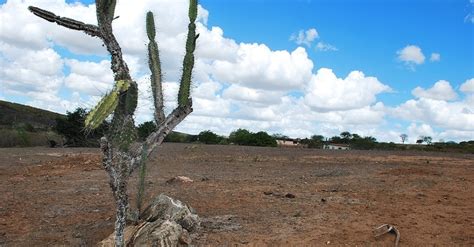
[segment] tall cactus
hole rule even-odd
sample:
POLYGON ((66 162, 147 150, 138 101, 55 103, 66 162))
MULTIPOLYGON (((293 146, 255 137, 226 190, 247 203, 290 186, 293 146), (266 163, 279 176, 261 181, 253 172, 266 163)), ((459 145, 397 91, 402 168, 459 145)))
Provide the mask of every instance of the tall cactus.
POLYGON ((194 53, 196 45, 196 41, 199 36, 200 35, 196 35, 196 28, 195 21, 197 17, 197 0, 190 0, 189 11, 188 15, 190 22, 188 26, 188 32, 186 42, 186 51, 185 56, 183 62, 183 70, 180 82, 180 86, 178 94, 178 105, 181 107, 185 106, 188 102, 190 98, 190 88, 192 76, 192 70, 194 66, 194 53))
POLYGON ((155 40, 155 36, 156 34, 153 13, 148 11, 146 18, 146 29, 147 35, 149 39, 148 50, 149 66, 151 73, 151 86, 155 109, 155 121, 157 125, 163 122, 165 118, 164 114, 163 103, 162 82, 161 65, 159 55, 158 45, 155 40))
MULTIPOLYGON (((123 58, 121 48, 112 31, 112 23, 115 19, 115 12, 116 0, 96 0, 97 25, 88 24, 69 18, 58 16, 51 12, 36 7, 30 6, 29 10, 38 17, 70 29, 82 31, 91 36, 100 38, 111 55, 111 69, 114 74, 115 86, 91 111, 86 119, 86 127, 92 129, 98 127, 109 115, 113 114, 112 123, 108 133, 101 140, 101 147, 103 154, 102 164, 109 176, 109 182, 116 203, 115 246, 124 246, 124 229, 129 208, 129 204, 127 192, 128 180, 134 170, 140 167, 141 186, 144 186, 145 164, 148 157, 153 151, 178 124, 193 111, 190 93, 192 72, 194 65, 194 54, 197 39, 195 22, 197 17, 198 0, 190 0, 188 14, 189 18, 188 33, 178 96, 178 106, 165 118, 164 111, 161 68, 158 47, 155 40, 156 32, 153 14, 148 12, 146 18, 147 35, 150 41, 148 47, 149 66, 151 71, 151 85, 154 102, 154 113, 157 129, 142 142, 138 142, 133 116, 137 105, 138 89, 136 82, 132 80, 128 67, 123 58)), ((143 189, 138 196, 143 197, 143 189)))

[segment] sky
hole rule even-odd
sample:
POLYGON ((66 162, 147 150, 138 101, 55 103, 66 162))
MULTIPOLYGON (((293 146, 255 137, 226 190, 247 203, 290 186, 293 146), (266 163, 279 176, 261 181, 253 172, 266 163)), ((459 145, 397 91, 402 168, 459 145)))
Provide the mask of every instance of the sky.
MULTIPOLYGON (((207 129, 224 136, 239 128, 303 138, 317 134, 330 137, 346 131, 364 136, 374 136, 380 141, 401 142, 400 134, 408 134, 408 142, 413 143, 421 136, 431 136, 434 141, 453 141, 474 140, 474 0, 200 0, 197 29, 200 34, 197 45, 192 90, 194 112, 176 130, 194 134, 207 129)), ((64 113, 79 107, 92 108, 114 84, 110 64, 110 57, 99 40, 80 32, 69 30, 43 20, 28 12, 27 7, 32 5, 91 24, 96 24, 94 1, 54 0, 0 0, 0 99, 64 113)), ((164 92, 166 111, 171 111, 175 106, 188 20, 186 0, 118 0, 114 30, 134 79, 139 85, 139 106, 136 113, 137 123, 152 120, 152 107, 146 49, 147 39, 144 28, 145 13, 150 10, 155 13, 158 42, 164 75, 164 92)))

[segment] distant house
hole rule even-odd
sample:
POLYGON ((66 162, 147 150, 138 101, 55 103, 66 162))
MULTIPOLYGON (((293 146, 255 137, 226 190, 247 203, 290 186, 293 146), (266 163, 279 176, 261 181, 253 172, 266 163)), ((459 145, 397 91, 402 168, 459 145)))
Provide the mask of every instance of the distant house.
POLYGON ((277 139, 277 145, 280 147, 299 147, 300 145, 299 139, 277 139))
POLYGON ((328 143, 330 144, 325 144, 323 147, 323 149, 338 150, 350 150, 350 146, 347 144, 342 144, 328 143))

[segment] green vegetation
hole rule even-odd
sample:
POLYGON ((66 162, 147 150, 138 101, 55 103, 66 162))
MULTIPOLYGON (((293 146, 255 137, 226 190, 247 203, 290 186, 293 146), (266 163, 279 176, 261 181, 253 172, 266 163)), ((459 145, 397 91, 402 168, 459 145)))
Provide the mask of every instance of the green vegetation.
POLYGON ((137 130, 138 136, 140 140, 144 141, 151 133, 155 131, 157 127, 155 123, 152 121, 148 121, 138 125, 137 130))
POLYGON ((85 125, 85 121, 87 114, 86 110, 82 108, 78 108, 73 112, 67 112, 67 113, 65 118, 56 118, 56 125, 54 129, 57 133, 65 137, 66 141, 64 144, 68 146, 77 147, 99 147, 99 140, 107 130, 109 128, 109 124, 106 122, 100 125, 95 129, 90 131, 86 131, 85 125))
POLYGON ((221 138, 216 134, 209 130, 205 130, 207 131, 203 131, 198 134, 198 141, 202 143, 209 144, 217 144, 219 143, 221 138))
POLYGON ((277 145, 276 138, 272 136, 271 136, 267 133, 262 131, 255 133, 253 133, 245 129, 238 129, 230 133, 229 138, 229 142, 232 143, 239 145, 256 146, 263 146, 276 147, 277 145))
POLYGON ((0 127, 5 128, 12 128, 21 125, 28 125, 37 130, 47 130, 52 128, 55 124, 55 120, 65 116, 63 115, 49 111, 15 103, 8 102, 0 100, 0 127))
POLYGON ((61 136, 53 132, 52 130, 55 125, 55 119, 60 118, 64 118, 64 116, 60 114, 32 107, 28 106, 4 101, 0 101, 0 147, 18 147, 41 146, 45 146, 49 144, 49 141, 53 141, 56 143, 62 143, 61 136))

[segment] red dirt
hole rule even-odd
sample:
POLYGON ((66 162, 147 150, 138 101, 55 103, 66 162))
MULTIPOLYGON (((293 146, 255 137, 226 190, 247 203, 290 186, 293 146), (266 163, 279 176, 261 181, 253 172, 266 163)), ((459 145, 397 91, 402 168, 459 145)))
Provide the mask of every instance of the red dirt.
MULTIPOLYGON (((393 245, 394 235, 387 235, 374 239, 373 229, 384 223, 395 225, 401 233, 400 245, 413 246, 439 245, 444 246, 474 246, 474 155, 457 154, 361 151, 339 151, 199 145, 164 144, 150 160, 147 183, 148 200, 162 192, 181 200, 196 209, 197 213, 204 219, 222 215, 224 228, 216 228, 205 223, 193 242, 199 245, 314 245, 393 245), (179 175, 186 176, 195 181, 189 184, 167 184, 166 180, 179 175)), ((101 168, 99 151, 95 149, 54 149, 40 148, 18 149, 0 149, 0 246, 94 245, 113 231, 114 207, 106 173, 101 168)), ((136 178, 129 181, 133 201, 136 178)))

